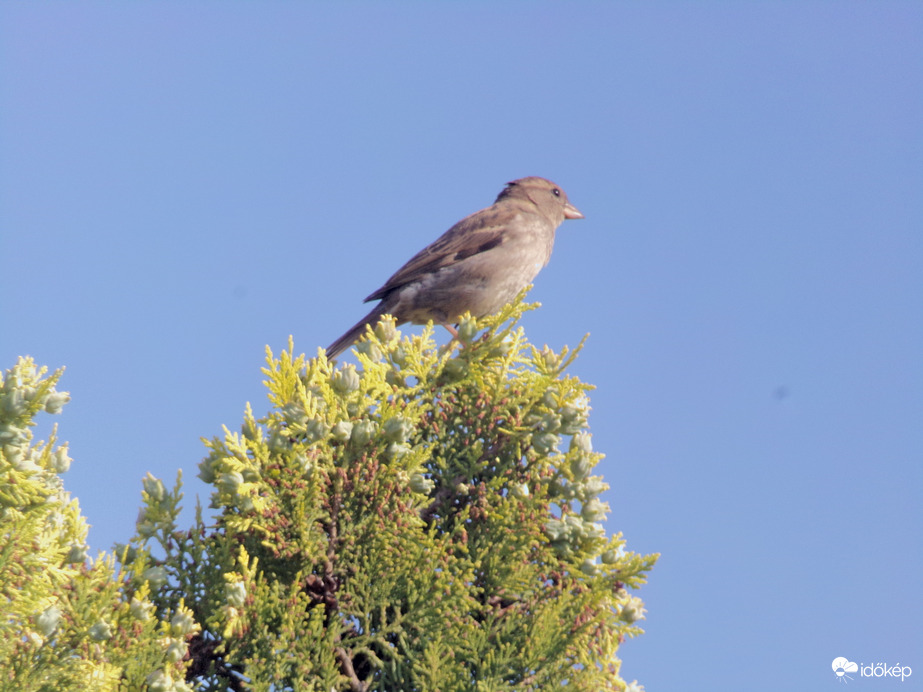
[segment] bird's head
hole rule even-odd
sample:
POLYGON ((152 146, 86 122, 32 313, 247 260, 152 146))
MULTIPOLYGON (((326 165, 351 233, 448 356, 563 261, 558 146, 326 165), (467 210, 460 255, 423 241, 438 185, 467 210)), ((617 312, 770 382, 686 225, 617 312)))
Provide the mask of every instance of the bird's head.
POLYGON ((527 177, 509 182, 497 198, 497 202, 506 199, 526 199, 532 202, 538 208, 540 212, 554 221, 556 225, 561 223, 564 219, 581 219, 585 217, 575 206, 570 203, 566 194, 560 187, 551 181, 540 177, 527 177))

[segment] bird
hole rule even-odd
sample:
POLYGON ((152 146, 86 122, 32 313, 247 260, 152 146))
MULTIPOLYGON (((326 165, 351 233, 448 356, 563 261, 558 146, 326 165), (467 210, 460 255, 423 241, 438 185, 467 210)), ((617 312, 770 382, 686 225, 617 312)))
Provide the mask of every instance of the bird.
POLYGON ((506 184, 492 205, 462 219, 431 244, 416 254, 363 302, 380 301, 371 311, 325 349, 327 357, 333 359, 361 336, 368 325, 376 325, 382 315, 391 314, 398 325, 406 323, 424 324, 430 321, 443 325, 457 338, 457 332, 452 326, 467 311, 477 318, 496 313, 520 293, 549 261, 557 228, 567 219, 586 218, 568 199, 561 187, 547 179, 533 176, 515 180, 506 184))

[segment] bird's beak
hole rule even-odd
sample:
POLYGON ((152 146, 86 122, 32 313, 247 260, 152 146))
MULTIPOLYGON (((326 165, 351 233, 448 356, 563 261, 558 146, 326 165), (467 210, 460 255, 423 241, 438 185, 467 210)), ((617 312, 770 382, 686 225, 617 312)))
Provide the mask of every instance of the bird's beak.
POLYGON ((585 218, 584 216, 578 209, 568 202, 565 204, 564 211, 564 215, 566 219, 581 219, 585 218))

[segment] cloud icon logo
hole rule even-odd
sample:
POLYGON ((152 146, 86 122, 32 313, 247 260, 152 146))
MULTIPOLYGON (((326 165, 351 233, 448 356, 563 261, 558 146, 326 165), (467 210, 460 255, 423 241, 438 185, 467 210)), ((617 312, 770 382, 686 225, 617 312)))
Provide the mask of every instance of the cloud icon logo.
POLYGON ((853 679, 846 673, 854 673, 858 671, 858 665, 843 657, 837 657, 832 662, 832 668, 839 681, 841 680, 845 682, 845 679, 853 679))

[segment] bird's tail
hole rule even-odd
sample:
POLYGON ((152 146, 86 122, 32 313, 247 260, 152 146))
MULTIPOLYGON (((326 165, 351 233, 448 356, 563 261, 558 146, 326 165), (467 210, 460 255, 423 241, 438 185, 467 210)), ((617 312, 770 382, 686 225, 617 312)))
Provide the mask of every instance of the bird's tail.
POLYGON ((367 325, 375 326, 381 316, 388 313, 383 301, 377 305, 370 312, 330 345, 326 350, 327 359, 333 359, 357 340, 365 331, 367 325))

